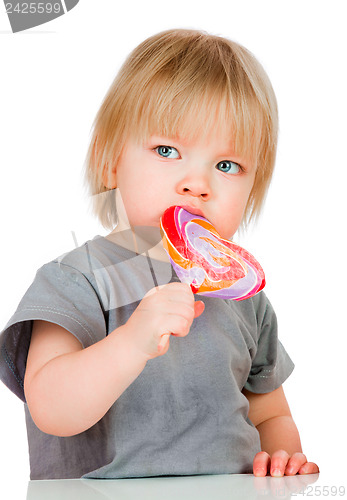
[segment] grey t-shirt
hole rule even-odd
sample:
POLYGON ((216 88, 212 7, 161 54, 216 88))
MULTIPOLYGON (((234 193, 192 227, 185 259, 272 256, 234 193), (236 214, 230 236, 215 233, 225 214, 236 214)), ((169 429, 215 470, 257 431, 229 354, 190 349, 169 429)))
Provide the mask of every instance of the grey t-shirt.
MULTIPOLYGON (((259 434, 248 418, 248 402, 241 391, 245 388, 255 393, 266 393, 278 388, 292 372, 294 365, 278 339, 276 316, 266 295, 262 292, 252 298, 239 302, 215 298, 199 297, 206 304, 203 314, 195 319, 188 335, 183 338, 171 337, 167 354, 149 361, 142 372, 118 399, 102 419, 87 431, 71 437, 58 437, 41 432, 33 422, 26 404, 25 409, 30 457, 31 479, 147 477, 151 476, 238 473, 251 473, 254 455, 260 450, 259 434)), ((170 265, 127 250, 102 237, 97 237, 80 247, 40 268, 35 278, 0 337, 0 379, 25 403, 23 383, 33 320, 39 319, 57 323, 72 333, 85 348, 101 340, 116 328, 126 322, 148 290, 154 286, 178 280, 170 265)))

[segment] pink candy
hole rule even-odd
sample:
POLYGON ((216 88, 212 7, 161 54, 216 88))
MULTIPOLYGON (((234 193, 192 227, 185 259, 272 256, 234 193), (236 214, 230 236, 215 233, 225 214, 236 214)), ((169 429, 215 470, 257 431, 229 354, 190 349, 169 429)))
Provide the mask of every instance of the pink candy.
POLYGON ((253 256, 243 248, 229 241, 222 238, 208 220, 201 216, 192 214, 177 205, 166 209, 161 219, 161 230, 164 247, 168 254, 173 267, 181 281, 190 285, 194 293, 226 299, 241 300, 251 297, 263 289, 265 285, 265 277, 263 269, 253 256))

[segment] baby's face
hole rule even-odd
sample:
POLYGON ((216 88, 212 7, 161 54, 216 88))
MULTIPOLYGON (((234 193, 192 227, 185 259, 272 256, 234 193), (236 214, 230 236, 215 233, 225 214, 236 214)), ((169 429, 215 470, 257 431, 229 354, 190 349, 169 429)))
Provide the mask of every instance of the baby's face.
POLYGON ((223 238, 230 239, 234 234, 239 226, 254 182, 256 167, 242 158, 236 157, 230 145, 230 138, 224 130, 212 130, 207 140, 186 141, 182 138, 175 138, 159 136, 152 136, 144 143, 139 145, 132 141, 128 142, 117 168, 116 180, 130 224, 134 226, 159 226, 160 217, 167 208, 173 205, 181 206, 192 212, 203 216, 211 222, 223 238))

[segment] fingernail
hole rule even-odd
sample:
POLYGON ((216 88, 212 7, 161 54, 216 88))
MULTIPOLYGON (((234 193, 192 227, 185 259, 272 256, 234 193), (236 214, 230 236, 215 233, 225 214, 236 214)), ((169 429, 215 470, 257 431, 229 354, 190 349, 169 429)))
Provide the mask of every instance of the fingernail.
POLYGON ((289 467, 286 472, 291 475, 292 474, 294 474, 295 469, 293 467, 289 467))
POLYGON ((279 469, 274 469, 273 471, 272 469, 271 475, 274 477, 282 477, 283 474, 282 473, 279 469))
POLYGON ((307 464, 303 465, 300 469, 300 473, 302 474, 306 474, 308 470, 308 467, 305 465, 307 464))
POLYGON ((256 470, 255 468, 254 475, 257 476, 264 476, 264 472, 265 472, 263 468, 257 468, 256 470))

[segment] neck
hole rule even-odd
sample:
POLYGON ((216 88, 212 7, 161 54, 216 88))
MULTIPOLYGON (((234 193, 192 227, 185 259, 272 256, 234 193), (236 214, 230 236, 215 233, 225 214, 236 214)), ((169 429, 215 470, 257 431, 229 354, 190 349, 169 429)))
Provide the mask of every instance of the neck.
POLYGON ((144 255, 160 261, 169 262, 169 259, 162 245, 160 231, 158 227, 144 226, 132 226, 129 221, 121 194, 118 187, 115 191, 118 222, 117 226, 115 228, 106 238, 123 247, 135 253, 144 255))
POLYGON ((159 228, 146 226, 129 226, 119 223, 116 227, 106 238, 122 247, 127 249, 135 253, 144 255, 159 261, 169 262, 169 259, 163 247, 159 228))

